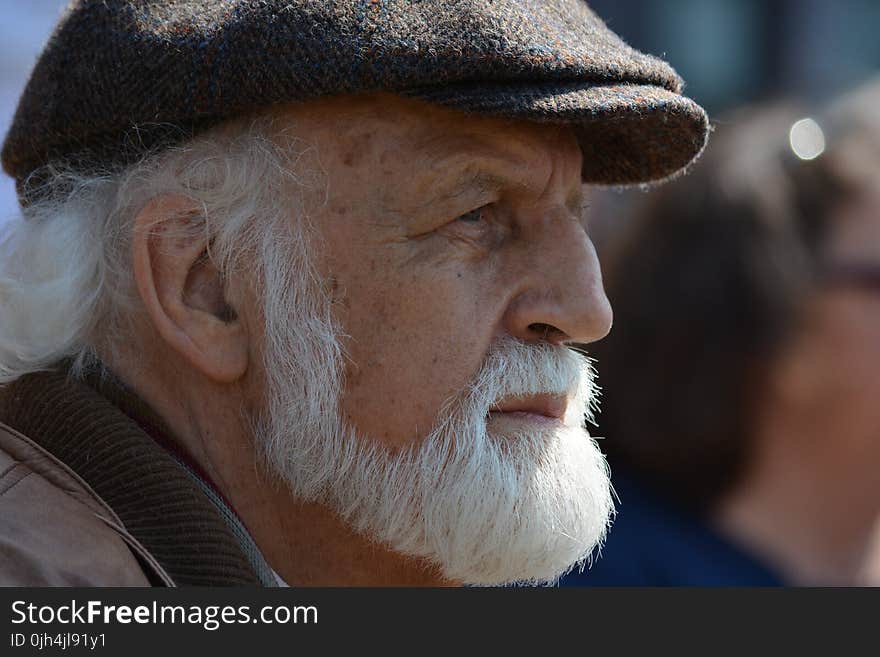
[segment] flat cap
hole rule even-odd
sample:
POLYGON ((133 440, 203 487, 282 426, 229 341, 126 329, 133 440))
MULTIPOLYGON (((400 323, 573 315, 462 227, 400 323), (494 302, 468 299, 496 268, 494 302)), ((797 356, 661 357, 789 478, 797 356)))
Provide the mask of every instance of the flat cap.
POLYGON ((682 81, 667 63, 632 49, 606 27, 583 0, 74 0, 68 7, 40 57, 23 94, 2 151, 3 168, 18 181, 20 193, 27 176, 54 160, 92 156, 108 163, 131 159, 150 148, 183 139, 210 125, 272 105, 343 94, 386 90, 471 112, 572 125, 584 150, 584 180, 607 184, 630 184, 656 181, 675 175, 697 156, 705 144, 709 125, 703 108, 681 94, 682 81))

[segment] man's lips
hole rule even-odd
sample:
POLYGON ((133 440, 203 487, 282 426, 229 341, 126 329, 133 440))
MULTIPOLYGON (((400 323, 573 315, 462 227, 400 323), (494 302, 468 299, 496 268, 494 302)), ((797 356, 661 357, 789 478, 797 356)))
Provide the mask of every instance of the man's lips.
POLYGON ((540 394, 507 398, 489 408, 489 415, 504 414, 525 414, 560 421, 564 418, 567 405, 567 397, 563 395, 540 394))

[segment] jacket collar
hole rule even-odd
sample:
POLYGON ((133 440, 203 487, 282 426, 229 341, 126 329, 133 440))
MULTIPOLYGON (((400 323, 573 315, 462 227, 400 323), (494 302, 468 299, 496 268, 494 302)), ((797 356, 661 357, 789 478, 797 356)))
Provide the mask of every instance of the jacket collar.
POLYGON ((265 585, 265 563, 246 531, 231 521, 234 516, 219 497, 212 499, 209 486, 152 438, 153 431, 167 432, 153 412, 112 376, 91 377, 87 382, 72 379, 64 370, 30 374, 0 389, 0 420, 24 434, 72 469, 111 507, 126 528, 152 554, 178 585, 265 585))

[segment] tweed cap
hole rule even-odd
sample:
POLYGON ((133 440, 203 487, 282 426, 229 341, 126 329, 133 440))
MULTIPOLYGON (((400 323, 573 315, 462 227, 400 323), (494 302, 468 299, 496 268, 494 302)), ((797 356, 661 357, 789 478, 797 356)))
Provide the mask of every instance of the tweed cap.
POLYGON ((185 138, 210 125, 272 105, 343 94, 389 91, 472 112, 574 126, 584 151, 584 180, 607 184, 632 184, 662 180, 684 169, 703 148, 709 127, 704 109, 681 94, 682 81, 667 63, 632 49, 604 25, 583 0, 73 0, 65 12, 38 61, 23 94, 2 151, 3 168, 17 180, 24 200, 24 180, 39 168, 58 159, 96 158, 108 164, 130 160, 148 149, 185 138))

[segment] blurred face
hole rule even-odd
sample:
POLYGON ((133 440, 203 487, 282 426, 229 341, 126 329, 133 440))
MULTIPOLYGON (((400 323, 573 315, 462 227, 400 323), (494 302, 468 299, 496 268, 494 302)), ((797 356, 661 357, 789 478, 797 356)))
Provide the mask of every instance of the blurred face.
POLYGON ((564 346, 568 342, 588 343, 606 335, 612 320, 593 247, 582 222, 581 152, 567 129, 473 117, 387 96, 300 106, 285 116, 296 133, 306 135, 319 157, 327 185, 309 213, 316 235, 309 253, 315 272, 312 288, 289 292, 290 275, 268 282, 266 368, 271 405, 261 431, 270 456, 297 496, 327 502, 355 527, 404 553, 433 560, 451 580, 488 584, 519 580, 551 580, 590 552, 603 535, 612 506, 604 461, 583 426, 594 391, 586 359, 564 346))
POLYGON ((835 266, 853 269, 853 273, 831 283, 823 292, 815 320, 815 329, 825 346, 822 351, 828 374, 828 404, 842 409, 837 420, 842 431, 863 443, 863 447, 880 454, 880 378, 880 241, 880 190, 874 188, 852 199, 835 213, 827 258, 835 266))
POLYGON ((872 488, 877 488, 876 468, 880 460, 880 353, 880 196, 877 188, 852 198, 832 215, 831 232, 827 240, 826 261, 840 274, 832 274, 820 288, 808 312, 793 357, 809 366, 799 368, 803 382, 798 388, 805 390, 801 412, 806 414, 814 433, 824 435, 820 448, 828 453, 822 458, 827 468, 849 468, 852 481, 872 481, 872 488), (870 469, 861 478, 856 471, 857 467, 870 469))

